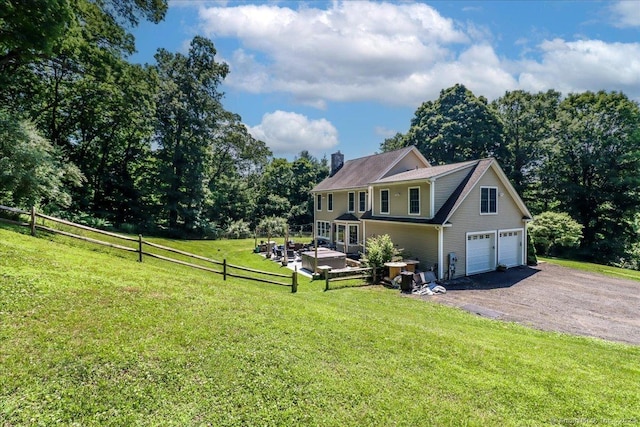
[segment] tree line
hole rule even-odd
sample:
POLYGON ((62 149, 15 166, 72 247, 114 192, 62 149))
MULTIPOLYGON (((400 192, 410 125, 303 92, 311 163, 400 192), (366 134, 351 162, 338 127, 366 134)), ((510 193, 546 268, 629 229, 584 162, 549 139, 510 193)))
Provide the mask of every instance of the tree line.
POLYGON ((25 207, 36 205, 47 212, 98 225, 111 225, 129 231, 164 233, 175 236, 217 236, 233 224, 237 230, 255 227, 260 217, 271 216, 287 217, 294 224, 312 223, 310 188, 328 174, 327 162, 302 151, 293 162, 274 158, 264 142, 252 138, 238 115, 223 108, 220 86, 230 69, 216 57, 214 42, 201 36, 194 37, 186 54, 157 50, 154 65, 140 65, 127 61, 136 48, 130 29, 144 19, 159 23, 166 13, 167 0, 33 0, 27 9, 19 0, 10 0, 0 14, 0 203, 25 207))
MULTIPOLYGON (((167 0, 32 0, 28 9, 18 0, 8 0, 0 11, 0 203, 23 207, 37 205, 44 211, 76 220, 112 225, 129 232, 163 233, 178 237, 217 236, 228 230, 239 236, 256 227, 262 218, 286 218, 293 227, 312 223, 314 205, 308 190, 328 175, 328 162, 302 151, 293 161, 275 158, 265 143, 250 136, 239 115, 223 108, 221 84, 229 73, 228 65, 218 60, 213 41, 199 36, 192 39, 187 54, 158 50, 153 65, 138 65, 127 60, 136 48, 130 30, 142 20, 160 22, 166 13, 167 0)), ((424 102, 416 111, 405 134, 399 133, 380 144, 381 152, 414 144, 433 165, 495 156, 534 215, 549 212, 565 213, 582 226, 582 239, 574 254, 599 262, 620 263, 637 267, 639 255, 640 114, 638 104, 619 92, 588 92, 565 95, 553 90, 542 92, 510 91, 491 103, 459 84, 441 91, 439 98, 424 102)))
POLYGON ((640 110, 637 102, 618 92, 593 92, 573 93, 564 97, 556 90, 534 93, 519 90, 506 92, 503 96, 491 102, 482 97, 477 97, 461 84, 441 91, 439 99, 424 102, 416 111, 407 132, 385 140, 380 148, 385 151, 414 144, 433 165, 487 157, 495 157, 533 214, 537 215, 546 212, 565 213, 582 227, 582 239, 571 255, 598 262, 613 263, 637 268, 640 256, 640 110))

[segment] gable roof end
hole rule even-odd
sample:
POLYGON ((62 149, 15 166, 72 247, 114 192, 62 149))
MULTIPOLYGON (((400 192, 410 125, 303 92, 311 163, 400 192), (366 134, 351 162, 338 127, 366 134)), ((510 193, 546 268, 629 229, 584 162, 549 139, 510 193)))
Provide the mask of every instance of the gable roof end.
POLYGON ((496 161, 492 158, 478 160, 475 166, 451 195, 433 219, 433 223, 443 224, 447 223, 451 217, 484 175, 489 168, 493 168, 496 173, 516 204, 523 214, 524 219, 531 218, 531 214, 522 200, 496 161))
POLYGON ((326 178, 313 188, 312 192, 327 191, 360 188, 365 187, 383 177, 386 173, 411 152, 415 152, 427 168, 429 164, 414 146, 410 146, 401 149, 346 161, 340 169, 336 171, 333 175, 326 178))

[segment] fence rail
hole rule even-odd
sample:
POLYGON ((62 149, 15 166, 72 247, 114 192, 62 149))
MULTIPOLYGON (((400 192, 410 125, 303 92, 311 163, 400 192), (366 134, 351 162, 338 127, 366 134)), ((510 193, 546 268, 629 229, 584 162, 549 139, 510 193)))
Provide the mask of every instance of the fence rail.
POLYGON ((372 268, 361 268, 345 270, 331 271, 325 271, 325 291, 331 290, 331 282, 342 282, 352 280, 363 280, 364 282, 355 286, 365 286, 376 283, 377 278, 381 277, 380 272, 378 268, 370 267, 372 268))
POLYGON ((36 230, 43 230, 51 233, 58 234, 88 242, 130 252, 138 253, 138 261, 142 263, 143 255, 164 261, 173 263, 222 275, 224 281, 229 277, 238 278, 287 287, 291 287, 291 293, 297 293, 297 270, 288 275, 258 270, 226 263, 226 259, 219 261, 166 246, 144 240, 141 235, 135 238, 94 228, 62 219, 39 213, 33 207, 30 212, 10 207, 0 205, 0 211, 5 211, 20 215, 29 215, 31 221, 25 222, 0 217, 0 222, 31 228, 31 235, 36 236, 36 230), (35 218, 41 218, 53 222, 118 239, 137 243, 137 248, 134 248, 100 240, 37 224, 35 218), (144 245, 169 252, 217 265, 223 268, 220 270, 184 261, 150 252, 144 251, 144 245), (228 272, 229 268, 249 273, 290 279, 289 283, 280 281, 228 272))

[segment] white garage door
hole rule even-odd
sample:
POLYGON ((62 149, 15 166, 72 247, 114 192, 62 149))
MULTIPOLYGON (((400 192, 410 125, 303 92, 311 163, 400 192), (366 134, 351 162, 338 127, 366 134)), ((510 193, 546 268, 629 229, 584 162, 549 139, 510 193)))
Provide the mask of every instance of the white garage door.
POLYGON ((489 271, 495 269, 495 260, 494 262, 495 246, 494 241, 495 237, 495 233, 484 233, 480 234, 471 234, 467 236, 467 275, 489 271))
POLYGON ((506 265, 508 267, 514 267, 522 264, 521 260, 522 254, 522 232, 518 230, 504 231, 499 232, 498 251, 498 263, 506 265))

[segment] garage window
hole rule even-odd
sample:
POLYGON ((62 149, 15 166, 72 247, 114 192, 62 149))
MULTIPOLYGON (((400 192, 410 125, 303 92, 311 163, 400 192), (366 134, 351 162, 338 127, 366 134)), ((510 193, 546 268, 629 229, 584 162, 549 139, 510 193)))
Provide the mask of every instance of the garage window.
POLYGON ((497 187, 481 187, 480 210, 480 214, 497 214, 497 187))

